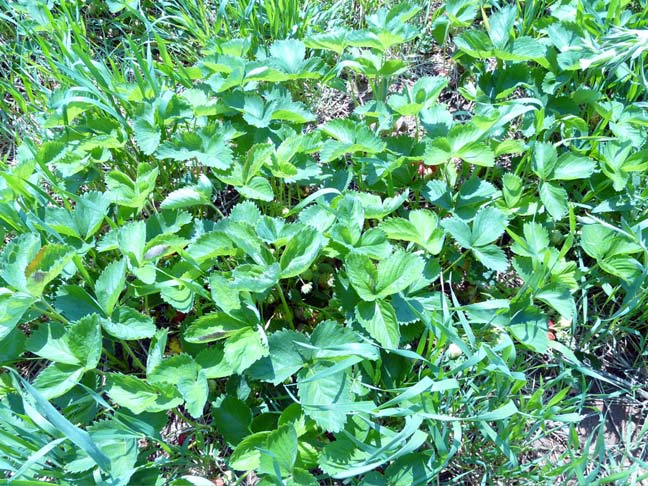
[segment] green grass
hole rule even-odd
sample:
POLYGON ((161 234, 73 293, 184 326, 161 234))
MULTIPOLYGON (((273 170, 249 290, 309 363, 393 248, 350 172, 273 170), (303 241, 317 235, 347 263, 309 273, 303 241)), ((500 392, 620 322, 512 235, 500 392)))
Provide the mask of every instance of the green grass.
POLYGON ((128 1, 0 2, 0 136, 0 229, 4 242, 0 251, 0 466, 6 484, 150 484, 201 485, 217 479, 227 484, 291 485, 536 484, 641 484, 648 479, 646 320, 648 260, 648 183, 645 57, 647 9, 641 3, 605 2, 447 3, 358 1, 128 1))

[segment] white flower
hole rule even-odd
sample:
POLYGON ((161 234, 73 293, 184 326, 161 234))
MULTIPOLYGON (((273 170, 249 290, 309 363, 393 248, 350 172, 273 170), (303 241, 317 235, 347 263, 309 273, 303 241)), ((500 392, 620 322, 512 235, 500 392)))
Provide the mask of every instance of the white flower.
POLYGON ((313 288, 313 286, 312 282, 307 282, 301 286, 301 292, 306 295, 307 294, 311 292, 313 288))
POLYGON ((454 360, 461 356, 463 352, 459 346, 454 343, 452 343, 448 346, 447 351, 447 353, 450 358, 454 360))

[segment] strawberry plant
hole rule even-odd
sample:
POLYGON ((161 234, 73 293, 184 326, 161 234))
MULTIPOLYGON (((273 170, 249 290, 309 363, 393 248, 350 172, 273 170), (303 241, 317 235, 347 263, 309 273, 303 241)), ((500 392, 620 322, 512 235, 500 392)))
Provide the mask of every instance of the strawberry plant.
POLYGON ((356 485, 469 484, 640 483, 645 477, 645 423, 622 444, 606 449, 604 424, 584 435, 583 420, 595 410, 595 398, 646 399, 643 385, 648 264, 646 135, 643 6, 606 2, 546 2, 546 6, 448 2, 432 14, 430 5, 353 3, 353 8, 375 7, 358 19, 344 18, 344 2, 221 2, 108 2, 103 5, 65 0, 49 4, 3 3, 0 35, 14 38, 2 52, 22 55, 22 71, 9 61, 2 102, 11 121, 0 176, 0 366, 0 469, 7 484, 209 484, 356 485), (407 55, 436 41, 445 69, 420 74, 407 55), (348 114, 330 119, 322 115, 320 94, 348 95, 348 114), (551 457, 541 449, 560 440, 569 444, 551 457), (614 48, 615 39, 632 51, 614 48), (111 34, 98 27, 105 19, 111 34))

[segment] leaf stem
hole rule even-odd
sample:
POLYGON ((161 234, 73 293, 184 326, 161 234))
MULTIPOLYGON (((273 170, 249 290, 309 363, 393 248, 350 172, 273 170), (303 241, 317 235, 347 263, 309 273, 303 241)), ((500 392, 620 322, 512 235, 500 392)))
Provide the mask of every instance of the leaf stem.
POLYGON ((64 324, 68 324, 70 322, 53 308, 45 299, 41 299, 41 303, 45 306, 47 310, 40 309, 45 315, 52 319, 58 320, 60 322, 64 324))
POLYGON ((293 318, 293 314, 288 304, 283 291, 282 287, 278 283, 277 288, 282 304, 283 309, 290 324, 291 329, 295 329, 293 318))
POLYGON ((134 364, 139 368, 144 371, 146 371, 146 368, 138 357, 137 357, 128 344, 125 340, 119 340, 120 343, 127 353, 131 358, 132 359, 134 364))
POLYGON ((225 216, 217 206, 210 202, 209 205, 209 207, 216 211, 217 214, 223 219, 225 219, 225 216))
POLYGON ((443 270, 446 272, 450 271, 453 267, 455 265, 461 261, 466 255, 468 252, 469 251, 465 251, 457 258, 445 269, 443 270))

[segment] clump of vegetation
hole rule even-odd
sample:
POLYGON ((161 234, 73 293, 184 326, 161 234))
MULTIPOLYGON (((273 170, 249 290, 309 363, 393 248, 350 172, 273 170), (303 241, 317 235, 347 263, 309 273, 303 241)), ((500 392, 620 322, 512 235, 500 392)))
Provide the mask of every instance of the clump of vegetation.
POLYGON ((0 366, 0 468, 8 485, 166 484, 353 485, 639 483, 648 477, 645 401, 648 250, 648 176, 644 5, 617 2, 550 1, 517 3, 453 0, 439 6, 429 3, 168 0, 0 2, 0 45, 3 167, 0 171, 0 366), (619 405, 633 410, 634 419, 617 422, 619 441, 611 441, 606 413, 619 405), (327 109, 324 93, 337 93, 349 106, 339 110, 327 109))

